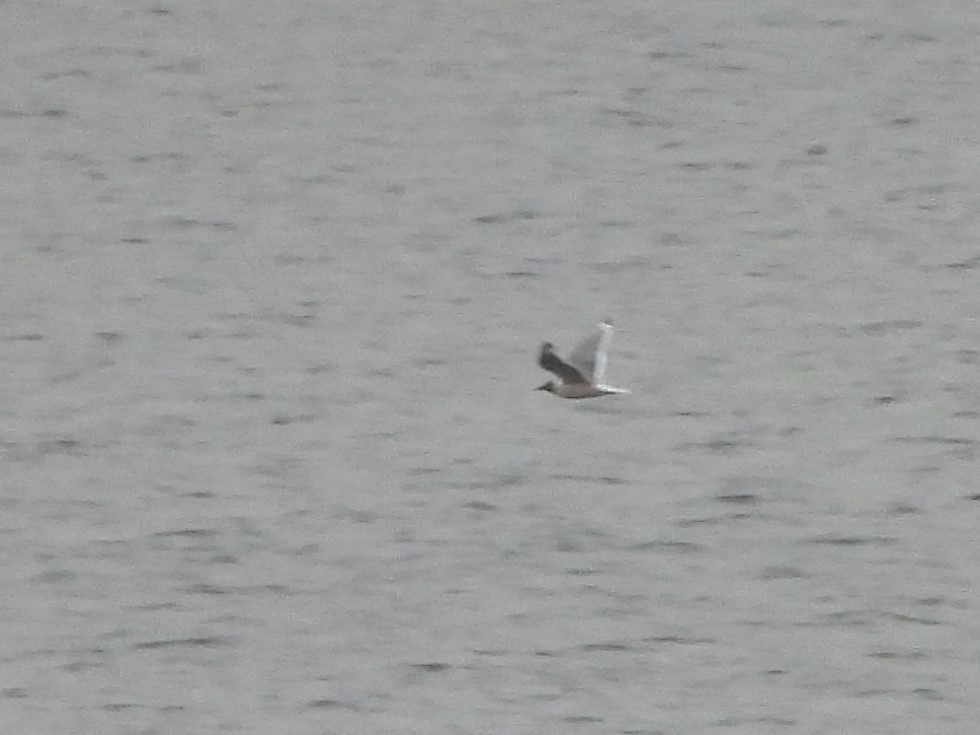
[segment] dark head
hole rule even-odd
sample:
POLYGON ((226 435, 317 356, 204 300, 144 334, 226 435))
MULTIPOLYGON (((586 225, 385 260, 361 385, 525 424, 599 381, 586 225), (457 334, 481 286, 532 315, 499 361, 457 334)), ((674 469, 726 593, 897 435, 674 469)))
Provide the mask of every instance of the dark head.
POLYGON ((534 389, 537 390, 542 390, 554 393, 555 391, 555 384, 552 380, 534 389))

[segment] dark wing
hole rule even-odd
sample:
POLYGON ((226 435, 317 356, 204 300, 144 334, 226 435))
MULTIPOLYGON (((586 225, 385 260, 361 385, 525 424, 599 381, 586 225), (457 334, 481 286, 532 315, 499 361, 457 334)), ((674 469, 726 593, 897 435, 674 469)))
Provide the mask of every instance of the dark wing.
POLYGON ((550 343, 544 343, 541 348, 538 363, 540 367, 556 375, 564 384, 575 383, 585 383, 587 382, 576 368, 560 359, 553 351, 553 345, 550 343))

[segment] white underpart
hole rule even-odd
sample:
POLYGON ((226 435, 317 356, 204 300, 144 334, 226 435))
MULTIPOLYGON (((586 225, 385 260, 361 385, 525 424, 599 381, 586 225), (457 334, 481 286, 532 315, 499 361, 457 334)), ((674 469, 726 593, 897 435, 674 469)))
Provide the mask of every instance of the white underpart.
POLYGON ((616 388, 608 385, 601 384, 596 386, 600 391, 601 389, 604 393, 615 394, 628 394, 632 391, 625 389, 616 388))

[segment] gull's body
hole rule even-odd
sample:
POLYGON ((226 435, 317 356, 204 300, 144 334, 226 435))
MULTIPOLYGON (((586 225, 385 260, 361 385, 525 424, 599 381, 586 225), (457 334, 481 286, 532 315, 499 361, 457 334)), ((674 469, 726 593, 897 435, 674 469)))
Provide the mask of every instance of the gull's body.
POLYGON ((539 366, 555 375, 559 381, 550 381, 537 389, 552 392, 562 398, 576 399, 596 397, 607 395, 629 393, 629 391, 609 386, 604 383, 608 348, 612 335, 613 328, 610 320, 605 320, 598 325, 598 331, 578 345, 566 361, 557 356, 551 343, 544 343, 541 348, 538 362, 539 366))

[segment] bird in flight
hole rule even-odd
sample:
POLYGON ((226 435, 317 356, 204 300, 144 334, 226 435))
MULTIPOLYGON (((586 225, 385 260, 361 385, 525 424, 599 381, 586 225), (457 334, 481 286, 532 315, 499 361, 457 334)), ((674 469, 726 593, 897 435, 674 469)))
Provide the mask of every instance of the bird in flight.
POLYGON ((558 381, 550 381, 536 389, 550 392, 562 398, 577 399, 629 393, 628 390, 612 387, 604 384, 607 361, 607 353, 613 330, 612 322, 607 319, 598 325, 598 331, 580 343, 574 350, 567 361, 561 359, 554 351, 554 345, 548 342, 542 344, 538 361, 539 366, 558 377, 558 381))

